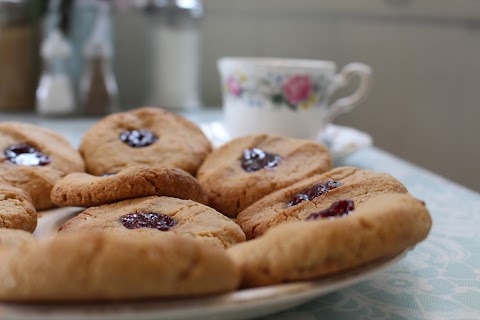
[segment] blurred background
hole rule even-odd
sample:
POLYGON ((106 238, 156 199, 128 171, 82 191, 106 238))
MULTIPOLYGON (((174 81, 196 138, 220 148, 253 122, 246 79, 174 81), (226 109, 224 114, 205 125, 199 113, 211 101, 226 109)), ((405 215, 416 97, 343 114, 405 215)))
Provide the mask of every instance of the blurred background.
POLYGON ((168 107, 175 110, 220 109, 222 102, 220 83, 215 61, 222 56, 265 56, 333 60, 340 67, 354 61, 370 64, 374 72, 373 89, 364 103, 353 111, 337 119, 336 123, 357 128, 372 135, 376 146, 480 192, 480 142, 480 1, 476 0, 274 0, 244 0, 240 1, 200 0, 40 1, 0 1, 0 113, 13 112, 36 112, 44 115, 95 116, 148 104, 168 107))

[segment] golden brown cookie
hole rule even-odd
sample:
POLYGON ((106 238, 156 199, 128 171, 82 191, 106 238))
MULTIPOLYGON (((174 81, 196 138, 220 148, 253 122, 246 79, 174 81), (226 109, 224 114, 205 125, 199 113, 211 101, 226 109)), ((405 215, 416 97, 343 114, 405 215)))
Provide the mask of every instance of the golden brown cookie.
POLYGON ((188 173, 180 169, 172 169, 139 165, 124 169, 117 174, 99 177, 84 173, 71 173, 56 183, 51 194, 51 198, 52 202, 60 206, 77 206, 88 207, 101 205, 127 199, 151 196, 166 196, 184 199, 188 199, 205 204, 208 200, 205 192, 196 179, 188 173))
POLYGON ((370 197, 364 202, 354 205, 354 209, 347 216, 323 218, 318 214, 316 219, 286 223, 273 227, 262 236, 226 250, 242 271, 242 287, 253 287, 300 280, 306 280, 339 272, 363 265, 380 258, 396 255, 415 245, 426 238, 430 230, 432 221, 424 203, 407 194, 381 194, 370 197))
POLYGON ((85 160, 87 172, 97 176, 116 173, 128 167, 141 164, 171 168, 180 168, 194 175, 201 164, 211 149, 211 144, 199 127, 182 116, 157 108, 149 108, 145 107, 126 112, 112 114, 99 121, 84 135, 79 149, 85 160))
POLYGON ((239 272, 224 250, 208 246, 188 238, 170 233, 164 233, 146 230, 134 236, 130 235, 124 236, 125 232, 101 233, 89 232, 62 234, 57 237, 33 241, 21 247, 9 249, 0 246, 0 300, 17 302, 90 301, 196 296, 231 291, 237 287, 239 280, 239 272))
POLYGON ((19 229, 12 229, 0 228, 0 251, 2 248, 11 249, 16 248, 20 248, 23 246, 28 245, 31 241, 36 241, 36 237, 29 232, 19 229))
POLYGON ((285 137, 261 134, 245 136, 232 140, 210 154, 200 168, 197 177, 209 196, 209 205, 228 216, 234 217, 241 211, 264 196, 298 181, 318 173, 322 173, 331 169, 332 161, 330 154, 326 147, 314 141, 296 139, 285 137))
POLYGON ((23 190, 4 183, 0 182, 0 228, 19 229, 31 232, 35 230, 37 223, 37 214, 30 197, 27 192, 23 190))
POLYGON ((60 228, 59 232, 84 231, 104 231, 136 229, 141 228, 141 230, 154 229, 159 233, 174 233, 188 236, 215 247, 227 248, 239 242, 245 241, 245 235, 238 225, 220 213, 209 207, 193 201, 167 197, 159 197, 154 196, 121 201, 116 203, 89 208, 67 222, 60 228))
POLYGON ((74 147, 63 137, 52 130, 29 124, 12 122, 0 123, 0 182, 4 182, 27 191, 32 198, 32 202, 37 210, 51 208, 50 194, 52 187, 57 181, 70 172, 84 172, 84 164, 80 155, 74 147))
POLYGON ((236 221, 242 228, 249 240, 261 235, 272 226, 288 221, 304 220, 309 214, 327 208, 334 200, 350 199, 359 204, 380 193, 407 193, 407 189, 402 184, 389 174, 379 173, 369 170, 364 170, 352 167, 338 167, 328 172, 310 177, 269 195, 239 213, 236 221))

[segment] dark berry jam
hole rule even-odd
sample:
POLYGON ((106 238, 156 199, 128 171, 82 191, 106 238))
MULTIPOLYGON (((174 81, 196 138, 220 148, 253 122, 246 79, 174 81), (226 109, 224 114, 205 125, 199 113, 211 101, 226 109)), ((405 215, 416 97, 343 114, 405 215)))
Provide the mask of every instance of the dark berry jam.
POLYGON ((268 153, 262 150, 257 148, 249 149, 244 150, 242 159, 241 160, 241 165, 244 170, 248 172, 252 172, 260 170, 264 168, 272 168, 278 165, 281 159, 279 155, 268 153))
POLYGON ((324 210, 314 213, 310 214, 305 220, 315 220, 323 218, 332 218, 343 217, 347 215, 354 210, 354 202, 351 200, 339 200, 332 203, 330 207, 324 210))
POLYGON ((119 137, 120 140, 125 143, 132 147, 145 147, 150 145, 156 142, 158 138, 154 133, 148 130, 126 130, 121 133, 119 137))
POLYGON ((44 166, 49 165, 51 161, 49 157, 34 147, 25 143, 16 145, 12 145, 4 150, 4 154, 9 161, 13 163, 18 165, 29 166, 44 166))
POLYGON ((137 212, 122 216, 120 219, 121 223, 128 229, 149 228, 157 229, 161 231, 167 231, 171 228, 176 225, 177 222, 169 216, 164 214, 156 213, 137 212))
POLYGON ((333 181, 329 181, 322 183, 316 184, 309 189, 303 192, 296 195, 287 205, 287 207, 294 206, 305 201, 310 201, 315 198, 324 194, 333 189, 340 187, 343 183, 335 181, 331 180, 333 181))

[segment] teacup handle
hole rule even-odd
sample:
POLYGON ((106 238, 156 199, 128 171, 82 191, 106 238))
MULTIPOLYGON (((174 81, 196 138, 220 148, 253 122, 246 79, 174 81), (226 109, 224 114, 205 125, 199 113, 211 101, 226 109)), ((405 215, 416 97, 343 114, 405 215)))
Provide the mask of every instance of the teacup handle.
POLYGON ((358 88, 349 96, 337 100, 328 106, 328 116, 330 121, 339 115, 350 111, 362 102, 368 93, 371 86, 371 79, 372 69, 368 65, 361 63, 351 63, 344 66, 338 74, 334 78, 329 91, 330 96, 338 89, 346 86, 352 78, 354 76, 358 76, 360 80, 358 88))

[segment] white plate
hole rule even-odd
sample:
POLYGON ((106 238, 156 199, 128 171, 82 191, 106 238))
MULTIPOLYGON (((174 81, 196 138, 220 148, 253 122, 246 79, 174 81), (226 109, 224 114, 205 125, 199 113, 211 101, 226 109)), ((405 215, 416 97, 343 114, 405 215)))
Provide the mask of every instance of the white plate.
MULTIPOLYGON (((122 303, 38 304, 16 304, 0 303, 0 320, 8 320, 94 320, 167 319, 171 320, 188 319, 245 319, 267 315, 292 308, 320 296, 356 283, 389 266, 404 257, 407 253, 403 253, 397 256, 377 261, 368 265, 346 272, 314 281, 298 282, 258 288, 241 290, 232 293, 196 298, 151 300, 147 301, 122 303)), ((40 237, 50 237, 56 234, 58 227, 81 210, 80 208, 66 207, 40 213, 39 223, 35 234, 40 237)))
MULTIPOLYGON (((334 159, 339 159, 348 155, 354 152, 372 145, 372 138, 369 134, 351 127, 329 124, 323 132, 319 134, 318 141, 324 143, 329 149, 334 159)), ((210 140, 215 148, 232 139, 230 135, 222 122, 216 121, 215 122, 203 123, 200 124, 201 129, 210 140)))

